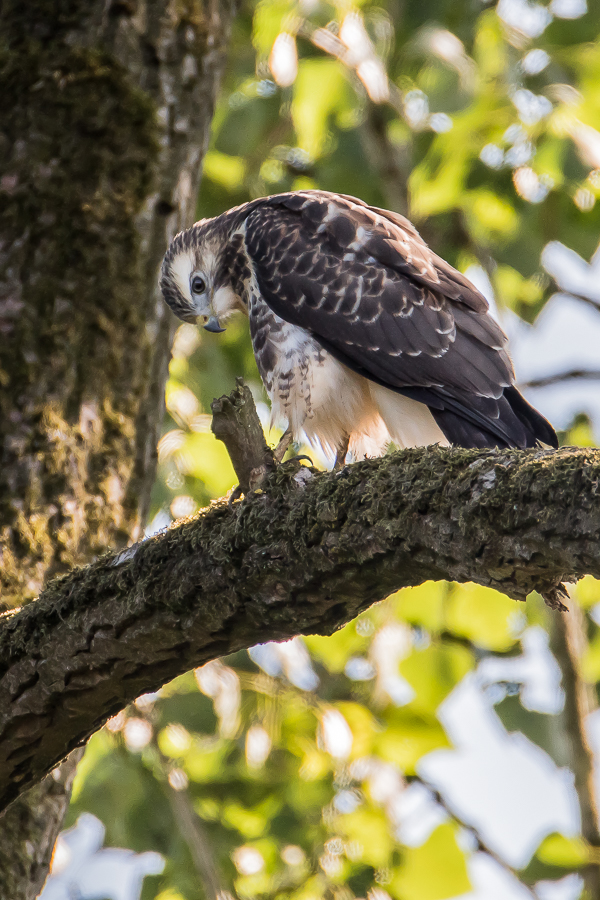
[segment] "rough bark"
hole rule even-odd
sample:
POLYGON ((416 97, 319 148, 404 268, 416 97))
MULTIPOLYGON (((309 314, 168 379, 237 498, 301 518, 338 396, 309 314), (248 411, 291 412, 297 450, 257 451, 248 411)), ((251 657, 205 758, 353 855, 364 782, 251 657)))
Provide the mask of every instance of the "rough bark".
POLYGON ((46 879, 59 827, 68 809, 72 786, 78 762, 83 754, 83 749, 74 751, 40 783, 18 798, 6 811, 2 819, 2 840, 6 847, 25 851, 10 854, 5 849, 0 855, 0 884, 3 898, 36 898, 41 890, 46 879))
POLYGON ((434 578, 486 584, 521 600, 533 589, 547 590, 561 580, 572 581, 587 573, 600 577, 600 450, 572 449, 557 451, 469 451, 428 448, 357 463, 338 473, 311 473, 294 460, 279 467, 260 490, 229 506, 221 500, 191 520, 116 555, 109 555, 50 584, 36 603, 6 617, 0 634, 0 805, 5 805, 132 699, 196 665, 254 643, 306 633, 329 633, 393 590, 434 578))
MULTIPOLYGON (((231 3, 155 0, 0 0, 0 511, 0 602, 5 609, 35 598, 49 578, 96 558, 108 546, 122 546, 139 536, 150 498, 157 433, 160 425, 170 323, 158 293, 156 272, 171 235, 193 220, 201 156, 206 145, 231 14, 231 3)), ((0 832, 0 896, 35 897, 23 879, 21 892, 2 884, 2 872, 24 854, 27 841, 35 845, 38 795, 31 799, 31 833, 16 844, 0 832)), ((55 803, 55 833, 62 815, 55 803)))
POLYGON ((214 400, 211 407, 213 413, 212 430, 216 437, 225 444, 239 482, 236 494, 241 492, 245 493, 260 486, 268 474, 275 470, 275 460, 273 452, 267 445, 250 389, 243 385, 243 380, 238 377, 236 389, 229 395, 214 400))

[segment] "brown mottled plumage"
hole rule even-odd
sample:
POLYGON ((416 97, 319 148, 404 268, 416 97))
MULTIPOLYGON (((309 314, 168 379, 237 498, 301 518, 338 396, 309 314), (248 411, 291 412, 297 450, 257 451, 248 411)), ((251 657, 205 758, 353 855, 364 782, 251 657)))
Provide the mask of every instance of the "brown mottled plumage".
POLYGON ((487 301, 466 278, 430 250, 408 220, 395 213, 371 207, 356 198, 320 191, 302 191, 258 199, 210 220, 201 221, 174 239, 163 261, 161 285, 166 303, 184 320, 208 319, 207 330, 220 331, 220 321, 236 309, 246 312, 259 371, 272 402, 274 417, 284 420, 296 438, 303 432, 329 450, 344 454, 349 440, 355 455, 381 453, 390 440, 402 447, 436 443, 475 447, 530 447, 541 443, 558 446, 553 428, 516 390, 505 334, 489 313, 487 301))

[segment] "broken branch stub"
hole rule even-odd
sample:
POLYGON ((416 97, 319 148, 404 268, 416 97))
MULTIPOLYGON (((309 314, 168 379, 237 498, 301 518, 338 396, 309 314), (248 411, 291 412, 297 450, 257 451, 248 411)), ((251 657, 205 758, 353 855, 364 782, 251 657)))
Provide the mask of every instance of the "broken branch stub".
POLYGON ((244 493, 256 489, 276 465, 273 452, 267 445, 250 389, 243 382, 243 378, 236 378, 236 387, 231 393, 214 400, 211 405, 213 416, 211 428, 216 438, 224 443, 230 457, 239 482, 239 490, 244 493))

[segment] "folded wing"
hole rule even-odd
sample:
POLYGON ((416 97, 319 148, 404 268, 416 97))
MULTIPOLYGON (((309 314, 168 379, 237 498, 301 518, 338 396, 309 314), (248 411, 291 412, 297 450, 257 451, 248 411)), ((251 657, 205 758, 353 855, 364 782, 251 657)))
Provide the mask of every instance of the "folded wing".
POLYGON ((367 206, 353 198, 322 192, 304 192, 274 197, 255 207, 246 220, 246 248, 253 261, 262 297, 278 316, 311 332, 321 345, 341 362, 371 380, 427 405, 448 440, 462 446, 533 446, 541 441, 556 447, 556 437, 550 424, 525 401, 513 386, 514 374, 506 346, 506 336, 489 313, 487 302, 472 284, 427 247, 409 221, 397 214, 367 206))

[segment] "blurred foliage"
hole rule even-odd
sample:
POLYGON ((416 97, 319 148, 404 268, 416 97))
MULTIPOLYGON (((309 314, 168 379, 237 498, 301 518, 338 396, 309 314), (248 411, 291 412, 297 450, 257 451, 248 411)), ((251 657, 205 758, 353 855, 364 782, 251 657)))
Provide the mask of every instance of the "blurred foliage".
MULTIPOLYGON (((467 865, 471 850, 462 825, 440 807, 438 821, 415 847, 404 844, 402 796, 419 780, 419 762, 429 752, 451 745, 438 716, 439 705, 482 659, 518 657, 528 625, 548 628, 551 619, 539 598, 523 606, 482 587, 429 583, 397 593, 335 634, 254 648, 186 675, 121 713, 91 741, 77 776, 70 817, 88 809, 104 820, 109 844, 162 852, 168 862, 163 876, 146 879, 143 897, 164 900, 202 900, 212 872, 227 897, 327 900, 444 900, 470 890, 467 865), (185 799, 196 825, 190 834, 178 815, 173 793, 185 799)), ((548 240, 559 240, 586 258, 597 248, 600 219, 600 46, 597 23, 580 3, 551 4, 556 10, 522 0, 501 0, 497 7, 469 0, 405 2, 261 0, 243 5, 235 22, 230 61, 205 166, 198 211, 202 218, 264 194, 314 187, 349 193, 409 215, 435 250, 461 269, 477 263, 489 274, 499 302, 532 320, 552 292, 539 258, 548 240)), ((235 479, 226 451, 210 434, 210 401, 231 389, 238 374, 251 385, 267 431, 268 411, 244 322, 235 318, 218 337, 181 324, 174 342, 153 507, 154 531, 225 494, 235 479)), ((522 703, 518 692, 499 691, 498 712, 509 731, 520 730, 561 764, 558 717, 533 712, 522 703)), ((578 838, 547 834, 522 877, 527 883, 576 871, 589 859, 589 850, 578 838)), ((576 588, 579 600, 588 612, 589 644, 583 661, 585 677, 595 684, 600 678, 599 584, 588 578, 576 588)), ((567 441, 591 443, 590 427, 578 419, 567 441)))

